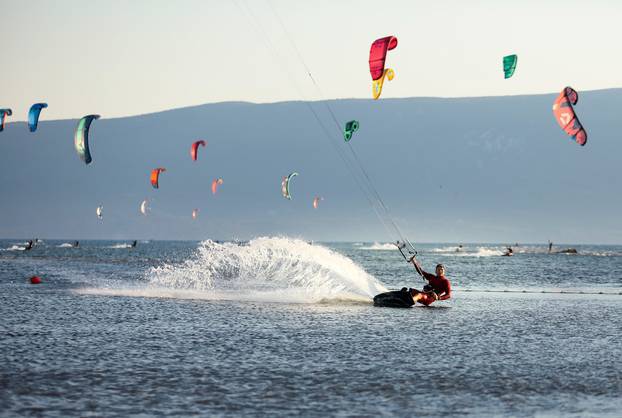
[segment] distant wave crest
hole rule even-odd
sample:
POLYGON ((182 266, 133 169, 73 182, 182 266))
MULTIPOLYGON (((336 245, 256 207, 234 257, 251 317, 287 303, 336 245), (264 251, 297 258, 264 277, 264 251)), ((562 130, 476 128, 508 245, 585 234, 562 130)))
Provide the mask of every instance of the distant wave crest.
POLYGON ((448 256, 471 257, 480 257, 501 256, 505 252, 505 248, 480 246, 474 247, 464 246, 461 248, 457 246, 445 246, 447 247, 434 248, 428 251, 442 255, 448 256))
POLYGON ((376 242, 371 245, 366 247, 361 247, 361 249, 370 250, 386 251, 390 250, 394 250, 397 248, 394 244, 388 243, 380 243, 376 242))
POLYGON ((119 243, 107 247, 107 248, 116 249, 124 249, 133 247, 129 244, 127 243, 119 243))

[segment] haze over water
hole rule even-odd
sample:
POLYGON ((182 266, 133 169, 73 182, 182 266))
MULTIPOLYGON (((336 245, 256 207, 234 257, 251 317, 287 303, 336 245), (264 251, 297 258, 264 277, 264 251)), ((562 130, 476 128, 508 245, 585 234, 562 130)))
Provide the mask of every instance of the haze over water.
POLYGON ((380 243, 340 243, 311 245, 298 239, 261 238, 247 243, 141 242, 133 250, 123 241, 82 241, 77 249, 62 241, 45 241, 30 251, 21 251, 23 241, 0 241, 0 344, 3 348, 0 355, 0 415, 155 415, 264 416, 287 415, 323 416, 422 415, 519 416, 616 416, 622 407, 622 345, 621 340, 622 246, 576 246, 579 255, 549 254, 545 245, 520 245, 514 257, 500 257, 504 245, 465 244, 463 253, 455 253, 457 244, 431 244, 420 246, 420 259, 429 271, 437 261, 445 264, 455 289, 452 299, 429 308, 393 309, 372 307, 371 296, 388 288, 423 285, 391 245, 380 243), (26 282, 30 275, 39 274, 44 282, 36 287, 26 282), (535 293, 487 293, 482 290, 524 290, 535 293), (543 291, 581 291, 587 294, 537 293, 543 291))

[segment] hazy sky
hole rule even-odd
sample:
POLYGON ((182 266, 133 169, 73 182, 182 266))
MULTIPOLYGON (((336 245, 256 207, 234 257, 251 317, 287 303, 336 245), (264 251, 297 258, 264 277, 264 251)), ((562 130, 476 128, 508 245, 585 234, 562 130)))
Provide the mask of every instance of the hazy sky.
POLYGON ((219 101, 272 102, 286 100, 319 99, 297 55, 272 10, 276 10, 327 98, 370 97, 371 83, 367 61, 371 41, 382 36, 395 35, 400 40, 397 49, 389 53, 388 63, 396 72, 396 78, 385 86, 383 97, 438 96, 446 97, 523 94, 559 91, 566 84, 584 90, 622 86, 622 56, 619 52, 622 1, 432 1, 394 0, 390 2, 321 0, 309 1, 272 0, 122 1, 0 1, 0 37, 2 41, 2 84, 0 106, 13 108, 13 120, 24 120, 31 102, 46 101, 51 106, 43 112, 42 119, 73 118, 94 112, 109 118, 219 101), (511 53, 519 54, 518 69, 513 79, 504 81, 501 68, 502 56, 511 53))

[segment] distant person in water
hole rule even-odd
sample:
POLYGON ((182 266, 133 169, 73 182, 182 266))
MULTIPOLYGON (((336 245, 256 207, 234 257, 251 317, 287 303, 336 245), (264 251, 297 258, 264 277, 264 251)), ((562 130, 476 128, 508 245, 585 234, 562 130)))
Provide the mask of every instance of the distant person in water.
POLYGON ((507 247, 507 249, 505 253, 504 252, 503 256, 511 256, 513 255, 513 251, 512 247, 507 247))
POLYGON ((131 245, 131 248, 135 248, 137 245, 137 240, 134 240, 131 245))
POLYGON ((445 267, 441 264, 437 264, 435 271, 436 274, 432 274, 424 271, 419 264, 417 260, 413 257, 410 261, 414 266, 418 273, 422 275, 429 284, 424 286, 423 292, 416 289, 409 289, 414 302, 418 302, 426 306, 428 306, 438 300, 448 300, 451 296, 451 285, 449 281, 445 276, 445 267))
POLYGON ((456 252, 462 252, 463 248, 463 246, 461 243, 458 247, 457 249, 456 247, 456 252))
POLYGON ((79 246, 79 241, 75 241, 73 244, 74 249, 75 248, 78 248, 79 246))
POLYGON ((34 244, 33 240, 29 240, 27 244, 24 249, 25 250, 31 250, 33 248, 34 244))
POLYGON ((548 252, 551 253, 552 251, 553 244, 552 241, 549 240, 548 245, 548 252))

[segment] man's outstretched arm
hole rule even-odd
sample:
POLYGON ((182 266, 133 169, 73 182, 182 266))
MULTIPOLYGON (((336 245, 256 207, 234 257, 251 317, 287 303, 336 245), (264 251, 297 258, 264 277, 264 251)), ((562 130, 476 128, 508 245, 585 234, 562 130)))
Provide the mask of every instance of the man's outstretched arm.
POLYGON ((424 271, 419 264, 419 262, 415 259, 414 255, 410 260, 410 261, 414 266, 417 272, 421 275, 427 280, 429 280, 435 276, 431 274, 424 271))

